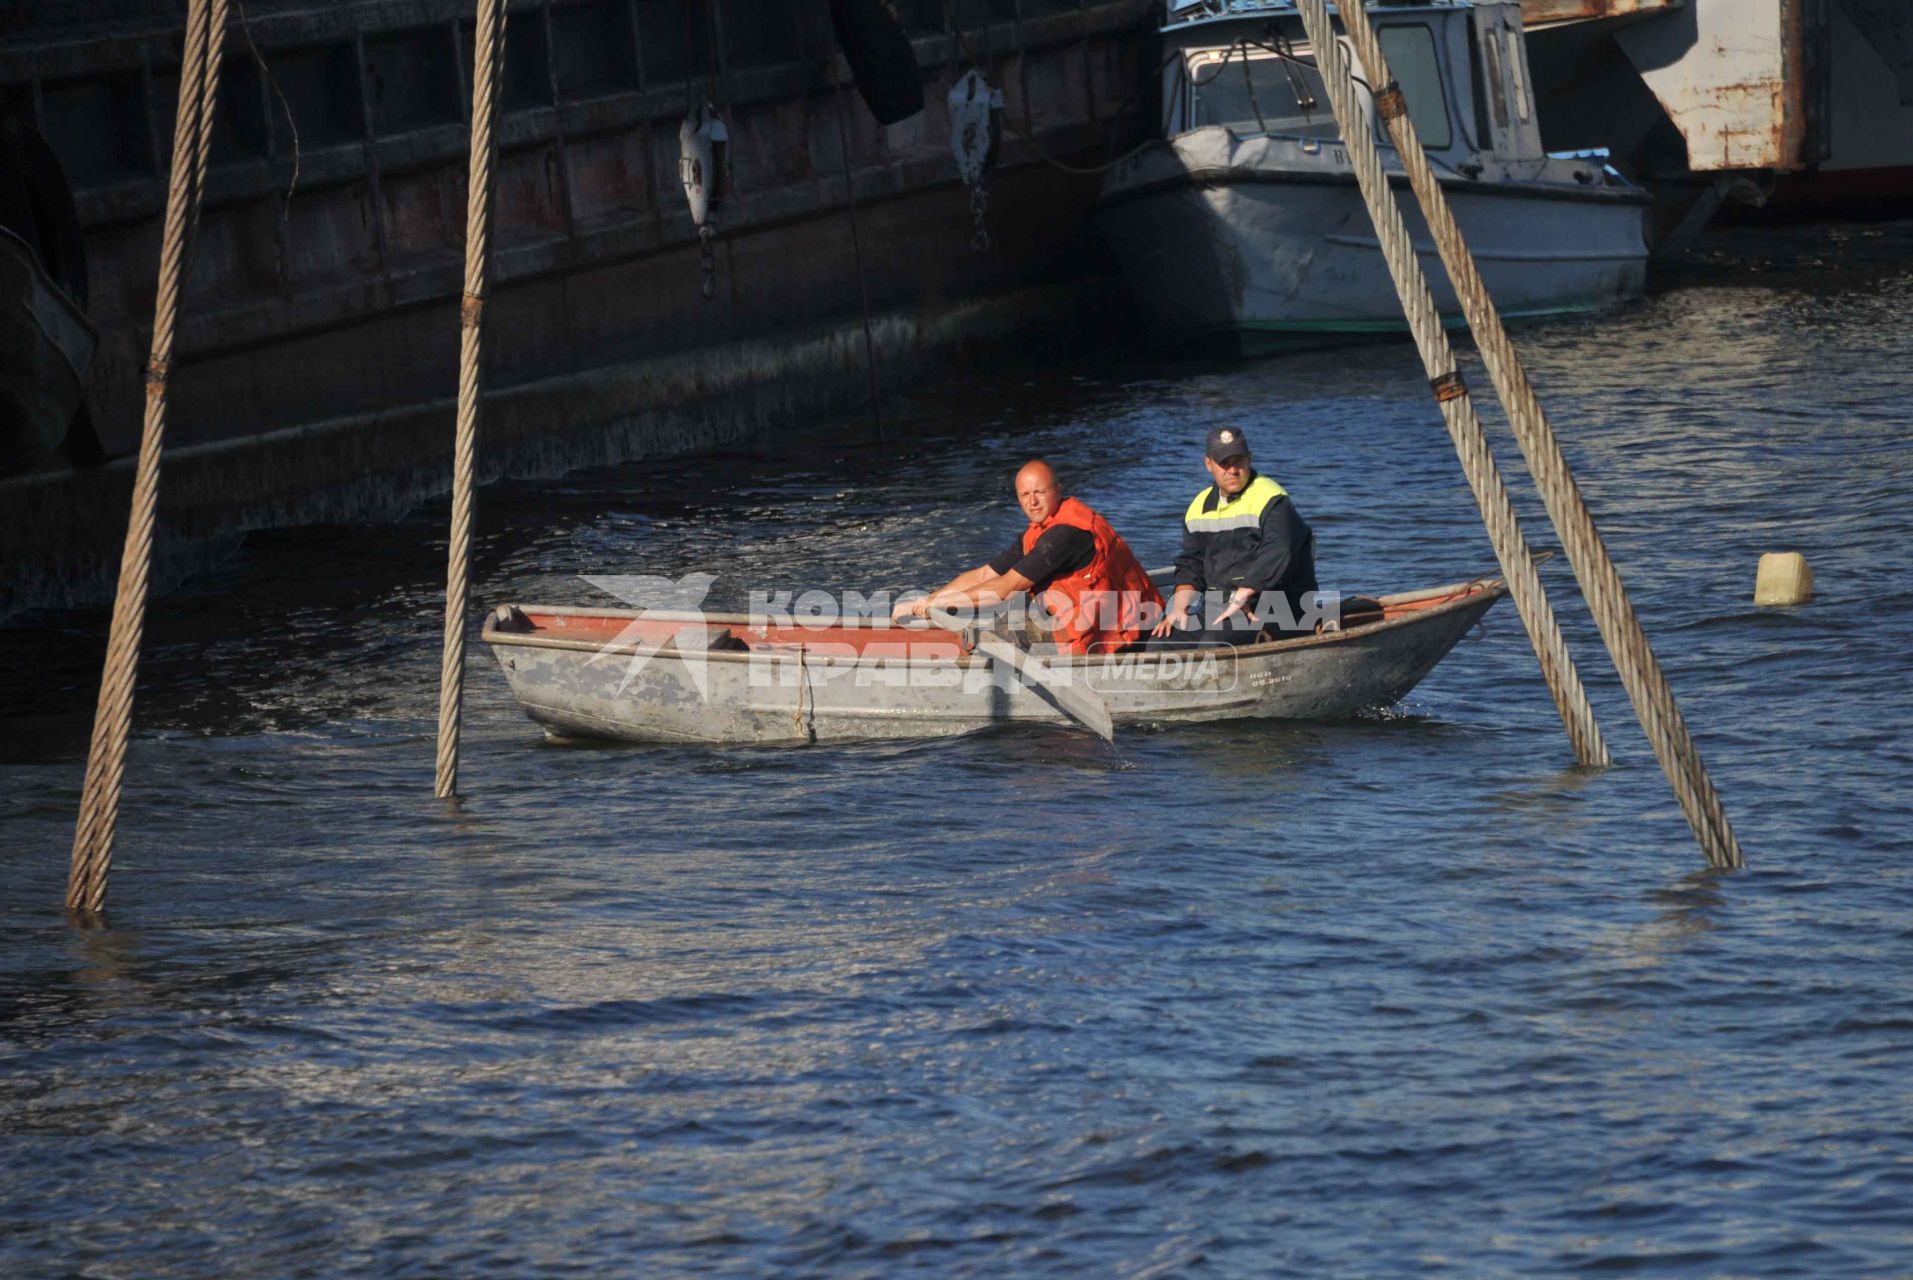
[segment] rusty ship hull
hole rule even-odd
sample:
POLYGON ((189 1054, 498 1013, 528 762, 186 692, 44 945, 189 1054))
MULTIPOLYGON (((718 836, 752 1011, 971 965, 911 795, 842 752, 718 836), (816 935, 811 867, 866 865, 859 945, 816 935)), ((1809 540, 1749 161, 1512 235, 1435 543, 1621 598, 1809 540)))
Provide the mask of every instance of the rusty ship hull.
MULTIPOLYGON (((543 0, 509 8, 486 374, 485 473, 533 473, 722 445, 868 399, 863 296, 880 378, 898 384, 952 354, 1076 343, 1104 325, 1118 286, 1083 222, 1099 179, 1084 172, 1132 133, 1152 6, 1137 0, 898 5, 922 83, 925 111, 885 127, 866 110, 837 47, 827 7, 752 0, 543 0), (705 263, 679 174, 679 121, 707 101, 730 123, 726 183, 710 264, 714 297, 703 298, 705 263), (956 175, 945 94, 973 66, 1002 89, 1008 125, 979 202, 956 175)), ((447 483, 462 279, 472 3, 392 0, 322 9, 254 0, 229 30, 213 165, 186 289, 168 428, 160 555, 185 563, 194 545, 280 523, 366 519, 402 510, 447 483)), ((46 5, 0 41, 0 104, 37 127, 61 159, 86 256, 87 314, 100 336, 86 388, 88 440, 0 480, 0 613, 103 597, 110 590, 138 435, 181 24, 134 0, 46 5)))

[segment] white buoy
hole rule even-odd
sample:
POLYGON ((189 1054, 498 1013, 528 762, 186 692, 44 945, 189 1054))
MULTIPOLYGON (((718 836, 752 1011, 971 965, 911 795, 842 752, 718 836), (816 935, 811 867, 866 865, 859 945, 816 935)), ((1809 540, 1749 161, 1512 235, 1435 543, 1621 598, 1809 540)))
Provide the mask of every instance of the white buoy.
POLYGON ((1797 552, 1776 552, 1763 554, 1758 563, 1754 602, 1758 606, 1790 606, 1804 603, 1812 597, 1813 574, 1803 555, 1797 552))

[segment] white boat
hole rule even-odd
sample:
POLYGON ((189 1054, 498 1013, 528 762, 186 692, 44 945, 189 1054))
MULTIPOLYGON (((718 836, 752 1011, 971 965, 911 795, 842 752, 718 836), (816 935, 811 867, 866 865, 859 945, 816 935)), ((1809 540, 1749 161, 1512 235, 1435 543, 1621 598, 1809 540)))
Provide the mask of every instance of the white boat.
POLYGON ((1379 597, 1367 614, 1346 616, 1340 629, 1235 648, 1059 657, 1050 644, 1028 646, 1047 678, 1038 684, 977 648, 972 635, 891 624, 887 619, 850 619, 832 625, 804 626, 728 614, 501 604, 482 631, 521 707, 553 737, 709 743, 795 743, 962 734, 1008 723, 1066 726, 1073 720, 1047 686, 1061 684, 1095 695, 1116 725, 1184 723, 1238 718, 1335 719, 1395 703, 1419 682, 1506 592, 1498 578, 1379 597))
MULTIPOLYGON (((1110 173, 1091 217, 1111 246, 1154 338, 1166 344, 1230 345, 1247 352, 1317 344, 1351 335, 1405 331, 1405 319, 1293 0, 1171 0, 1163 33, 1166 142, 1145 148, 1110 173)), ((1597 156, 1551 157, 1543 150, 1528 73, 1519 4, 1508 0, 1422 0, 1416 4, 1371 3, 1368 11, 1417 130, 1488 287, 1505 317, 1590 310, 1644 291, 1648 194, 1626 182, 1597 156)), ((1459 306, 1365 84, 1357 90, 1444 320, 1461 324, 1459 306)))

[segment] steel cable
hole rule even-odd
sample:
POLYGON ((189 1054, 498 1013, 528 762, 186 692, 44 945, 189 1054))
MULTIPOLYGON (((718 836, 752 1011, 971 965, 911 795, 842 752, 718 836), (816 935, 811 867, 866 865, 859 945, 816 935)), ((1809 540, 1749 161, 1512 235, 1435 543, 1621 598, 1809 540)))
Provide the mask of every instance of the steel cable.
POLYGON ((1301 9, 1336 117, 1353 162, 1356 175, 1438 405, 1578 763, 1598 767, 1609 763, 1608 751, 1547 596, 1474 405, 1458 373, 1455 357, 1399 208, 1388 187, 1377 144, 1367 125, 1343 49, 1333 36, 1323 0, 1304 0, 1301 9))
MULTIPOLYGON (((1346 31, 1372 83, 1385 86, 1377 101, 1395 93, 1392 109, 1380 109, 1519 445, 1643 730, 1709 864, 1720 869, 1743 866, 1742 852, 1692 738, 1589 511, 1462 236, 1390 74, 1377 37, 1361 3, 1341 6, 1346 31)), ((1304 11, 1332 38, 1323 0, 1299 0, 1304 11)))
POLYGON ((468 580, 475 483, 475 464, 481 412, 482 335, 489 266, 496 107, 503 67, 505 24, 504 0, 479 0, 474 44, 473 103, 470 142, 465 286, 460 310, 461 356, 455 442, 436 763, 435 795, 446 799, 456 794, 469 589, 468 580))
POLYGON ((145 411, 127 528, 72 854, 66 898, 66 909, 82 917, 95 916, 104 909, 130 730, 150 576, 162 450, 181 290, 209 159, 229 0, 191 0, 187 15, 151 348, 145 375, 145 411))

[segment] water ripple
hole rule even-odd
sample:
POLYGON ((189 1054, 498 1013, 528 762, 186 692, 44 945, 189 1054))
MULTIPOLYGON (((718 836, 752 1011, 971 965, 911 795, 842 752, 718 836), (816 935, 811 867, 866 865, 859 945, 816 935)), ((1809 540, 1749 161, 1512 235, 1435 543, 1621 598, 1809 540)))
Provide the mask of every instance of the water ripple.
MULTIPOLYGON (((1902 1272, 1912 1251, 1913 809, 1913 594, 1887 572, 1912 534, 1913 227, 1716 238, 1677 287, 1613 314, 1522 329, 1520 345, 1753 862, 1735 876, 1705 871, 1561 562, 1543 571, 1619 762, 1575 770, 1517 619, 1500 609, 1402 706, 1343 725, 1230 724, 1126 731, 1113 747, 1045 730, 813 751, 545 746, 479 653, 468 676, 462 802, 429 800, 444 510, 386 527, 257 534, 232 562, 154 605, 108 929, 71 931, 56 916, 105 618, 69 613, 0 632, 0 854, 1 1262, 9 1275, 301 1274, 396 1276, 560 1274, 1269 1276, 1610 1274, 1865 1277, 1902 1272), (1749 605, 1756 557, 1780 548, 1808 554, 1820 594, 1795 610, 1749 605)), ((1492 557, 1410 351, 1391 344, 1238 366, 1125 359, 924 386, 891 408, 887 451, 854 419, 810 439, 488 489, 476 538, 480 597, 592 601, 585 571, 717 572, 717 604, 742 606, 753 587, 894 588, 944 579, 1016 533, 1007 480, 1023 457, 1048 453, 1153 563, 1171 555, 1207 424, 1237 422, 1317 527, 1325 577, 1371 591, 1478 574, 1492 557)), ((1504 430, 1490 423, 1532 542, 1553 540, 1504 430)))

